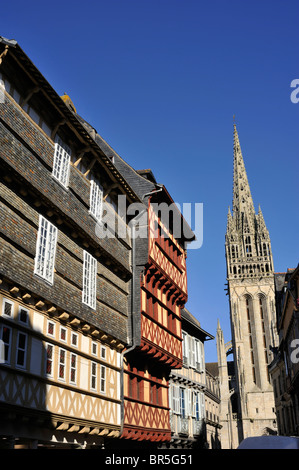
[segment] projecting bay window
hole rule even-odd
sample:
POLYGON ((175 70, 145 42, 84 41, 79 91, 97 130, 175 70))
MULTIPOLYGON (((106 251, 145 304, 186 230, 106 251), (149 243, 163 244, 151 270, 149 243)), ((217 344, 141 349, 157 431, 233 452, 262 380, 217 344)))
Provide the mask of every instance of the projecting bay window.
POLYGON ((36 253, 34 273, 45 280, 51 284, 53 284, 54 274, 54 266, 56 250, 57 238, 57 229, 55 226, 42 216, 40 214, 39 223, 39 227, 37 237, 36 253))
POLYGON ((53 162, 52 176, 64 187, 67 188, 69 181, 69 172, 71 153, 71 149, 59 138, 61 137, 56 136, 55 141, 54 161, 53 162))
POLYGON ((90 213, 99 223, 102 219, 103 197, 103 190, 99 183, 95 180, 93 179, 91 180, 90 195, 90 213))
POLYGON ((96 259, 91 256, 88 252, 84 251, 83 275, 83 283, 82 302, 93 309, 96 309, 96 287, 97 267, 97 263, 96 259))

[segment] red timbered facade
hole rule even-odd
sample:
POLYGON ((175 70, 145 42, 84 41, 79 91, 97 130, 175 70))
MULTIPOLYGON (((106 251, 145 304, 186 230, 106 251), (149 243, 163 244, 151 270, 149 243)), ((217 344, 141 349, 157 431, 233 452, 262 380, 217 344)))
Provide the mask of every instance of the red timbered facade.
MULTIPOLYGON (((122 437, 136 442, 140 440, 144 446, 146 440, 153 445, 161 445, 171 440, 171 434, 169 414, 168 386, 170 370, 182 367, 182 345, 181 310, 187 300, 186 254, 185 246, 186 238, 173 236, 173 222, 165 223, 160 213, 152 203, 166 201, 170 206, 173 202, 164 187, 162 193, 156 194, 149 198, 147 210, 148 224, 147 250, 147 260, 140 275, 140 319, 134 319, 140 323, 140 341, 133 350, 125 356, 124 375, 124 427, 122 437)), ((180 213, 180 223, 184 223, 180 213)), ((189 228, 189 237, 191 232, 189 228)))

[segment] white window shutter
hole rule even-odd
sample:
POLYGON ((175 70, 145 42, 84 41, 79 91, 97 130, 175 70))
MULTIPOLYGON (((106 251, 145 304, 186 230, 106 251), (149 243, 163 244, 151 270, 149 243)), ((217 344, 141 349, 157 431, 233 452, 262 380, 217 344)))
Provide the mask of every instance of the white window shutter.
POLYGON ((200 399, 201 411, 201 418, 203 418, 205 414, 205 398, 204 393, 201 392, 200 397, 201 401, 200 399))
POLYGON ((179 414, 180 412, 180 389, 178 385, 175 385, 174 388, 175 403, 174 408, 175 413, 179 414))
POLYGON ((187 392, 188 398, 187 415, 188 416, 192 416, 192 397, 193 399, 192 395, 193 393, 191 389, 188 389, 187 392))
POLYGON ((190 338, 191 342, 191 367, 193 367, 193 369, 196 365, 195 360, 195 340, 192 336, 192 338, 190 338))
POLYGON ((194 391, 193 394, 193 412, 192 416, 196 418, 196 412, 197 396, 197 392, 194 391))

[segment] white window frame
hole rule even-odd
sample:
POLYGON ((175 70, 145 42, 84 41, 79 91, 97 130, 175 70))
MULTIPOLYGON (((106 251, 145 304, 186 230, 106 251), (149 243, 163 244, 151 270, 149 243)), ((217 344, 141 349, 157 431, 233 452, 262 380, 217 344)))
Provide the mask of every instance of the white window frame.
POLYGON ((187 395, 187 410, 186 415, 188 416, 192 416, 193 412, 193 392, 190 388, 186 389, 187 395))
POLYGON ((180 414, 180 389, 178 385, 173 384, 172 387, 172 404, 173 412, 176 414, 180 414))
POLYGON ((93 341, 91 343, 91 353, 92 355, 97 357, 98 351, 98 346, 97 342, 93 341), (95 352, 94 350, 95 348, 95 352))
POLYGON ((192 417, 195 418, 196 418, 196 410, 197 412, 196 407, 198 398, 198 394, 197 392, 193 390, 192 393, 193 397, 192 395, 192 417))
POLYGON ((102 220, 103 202, 103 190, 100 184, 93 178, 90 183, 90 207, 89 211, 92 216, 99 222, 102 220))
POLYGON ((55 145, 53 165, 52 174, 53 178, 59 182, 64 188, 68 189, 69 179, 70 166, 71 154, 71 150, 62 140, 57 134, 55 140, 55 145))
POLYGON ((67 351, 63 348, 59 348, 58 353, 58 366, 57 375, 57 379, 61 381, 65 381, 66 373, 67 354, 67 351), (61 365, 63 368, 63 376, 60 376, 60 369, 61 365), (62 357, 62 353, 64 353, 64 358, 63 362, 61 359, 62 357))
POLYGON ((183 342, 182 346, 183 362, 184 365, 188 365, 189 364, 189 360, 188 343, 188 335, 183 330, 182 335, 183 342), (185 361, 184 363, 184 359, 185 357, 185 361))
POLYGON ((37 237, 35 262, 34 271, 35 274, 45 280, 53 286, 54 274, 54 270, 56 251, 58 230, 54 225, 41 215, 39 215, 39 225, 37 237))
POLYGON ((78 333, 72 332, 71 333, 71 346, 77 348, 78 348, 78 341, 79 337, 78 333), (76 338, 76 342, 75 343, 73 342, 74 338, 76 338))
POLYGON ((102 365, 100 367, 100 391, 102 394, 106 394, 106 366, 102 365))
POLYGON ((18 331, 17 337, 16 350, 16 354, 15 363, 17 368, 26 369, 27 350, 28 344, 28 335, 25 333, 21 331, 18 331), (23 352, 24 354, 24 356, 23 363, 18 363, 18 355, 19 351, 23 352), (21 348, 19 344, 20 336, 23 335, 25 339, 25 344, 24 348, 21 348))
POLYGON ((5 83, 1 73, 0 74, 0 104, 4 103, 5 101, 5 83))
POLYGON ((203 365, 204 361, 203 354, 203 344, 200 340, 196 339, 195 340, 195 344, 196 360, 195 367, 198 371, 202 372, 203 370, 203 365))
POLYGON ((67 328, 63 326, 60 326, 60 331, 59 335, 60 341, 64 342, 65 344, 67 341, 67 328), (65 339, 62 338, 62 331, 65 331, 65 339))
POLYGON ((106 360, 107 360, 107 355, 106 355, 107 353, 106 348, 105 346, 101 346, 100 353, 101 359, 106 360))
POLYGON ((189 365, 191 368, 195 368, 196 366, 196 357, 195 342, 195 338, 190 336, 189 337, 189 342, 188 340, 189 346, 189 365))
POLYGON ((9 299, 3 298, 2 305, 2 316, 3 316, 7 318, 14 319, 14 302, 9 299), (5 305, 6 303, 10 305, 11 307, 11 314, 9 315, 5 313, 5 305))
POLYGON ((76 385, 77 381, 77 377, 78 359, 78 355, 72 352, 70 354, 70 370, 69 374, 70 379, 70 383, 76 385), (75 359, 75 366, 72 366, 72 360, 73 356, 75 359), (75 378, 76 379, 72 380, 72 374, 73 370, 75 374, 75 378))
POLYGON ((187 402, 188 402, 186 394, 186 389, 183 387, 179 387, 179 391, 180 407, 180 411, 179 413, 182 418, 186 418, 188 416, 187 411, 187 402))
POLYGON ((3 344, 2 346, 4 350, 4 354, 3 361, 4 359, 4 364, 10 365, 11 358, 11 354, 12 336, 12 328, 11 328, 6 325, 2 324, 1 326, 0 324, 0 338, 3 344), (6 328, 9 330, 9 341, 8 343, 4 342, 3 337, 3 329, 6 328), (5 350, 7 347, 7 360, 5 360, 5 350))
POLYGON ((84 250, 83 253, 83 283, 82 298, 82 302, 86 305, 95 310, 96 308, 96 294, 97 272, 97 260, 89 253, 84 250))
POLYGON ((55 338, 55 330, 56 326, 55 322, 54 322, 50 320, 48 320, 47 323, 47 328, 46 332, 47 336, 49 336, 53 338, 55 338), (53 325, 53 334, 51 333, 49 333, 49 325, 53 325))
POLYGON ((55 347, 53 344, 49 343, 45 343, 45 376, 51 378, 55 377, 54 376, 54 361, 55 351, 55 347), (51 358, 50 356, 49 361, 51 364, 51 371, 49 374, 47 371, 48 353, 48 347, 50 347, 52 351, 51 354, 51 358))
POLYGON ((97 363, 93 361, 91 361, 90 368, 90 389, 93 391, 97 391, 97 363), (93 379, 95 384, 93 387, 93 379), (93 369, 94 367, 94 371, 93 369))

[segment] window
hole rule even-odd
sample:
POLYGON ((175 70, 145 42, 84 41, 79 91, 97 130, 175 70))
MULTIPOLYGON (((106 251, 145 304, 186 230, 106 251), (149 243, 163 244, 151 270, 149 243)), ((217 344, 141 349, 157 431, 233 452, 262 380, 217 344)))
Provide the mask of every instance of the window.
POLYGON ((50 344, 47 344, 46 347, 46 375, 52 377, 53 377, 53 366, 54 350, 54 346, 50 344))
POLYGON ((179 386, 173 384, 171 387, 172 397, 172 409, 175 414, 179 414, 180 412, 180 391, 179 386))
MULTIPOLYGON (((160 405, 161 403, 161 389, 160 385, 153 382, 150 382, 150 402, 155 405, 160 405)), ((140 384, 137 380, 137 390, 138 392, 140 388, 140 384)), ((139 396, 136 397, 139 398, 139 396)))
POLYGON ((200 412, 200 417, 203 418, 205 413, 205 396, 203 392, 200 392, 199 395, 200 412))
POLYGON ((3 343, 4 347, 4 363, 10 364, 10 360, 11 346, 12 330, 8 327, 3 325, 1 326, 0 327, 0 338, 3 343))
POLYGON ((60 348, 59 351, 59 363, 58 374, 58 378, 62 380, 65 380, 65 372, 66 356, 66 352, 65 350, 60 348))
POLYGON ((196 339, 195 338, 195 343, 196 361, 196 369, 201 372, 204 371, 204 350, 203 343, 200 341, 196 339))
POLYGON ((95 217, 97 221, 101 221, 102 217, 102 212, 103 192, 102 187, 93 179, 91 180, 90 195, 90 213, 95 217))
POLYGON ((106 348, 103 346, 101 346, 101 359, 106 360, 106 348))
POLYGON ((184 388, 180 388, 180 414, 182 418, 185 418, 186 416, 186 403, 185 390, 184 388))
POLYGON ((97 344, 96 342, 92 342, 91 346, 92 350, 91 349, 92 355, 98 356, 97 355, 97 344))
POLYGON ((54 337, 55 335, 55 323, 51 321, 48 321, 47 326, 47 335, 54 337))
POLYGON ((67 338, 67 330, 66 328, 61 326, 60 329, 60 340, 64 342, 66 342, 67 338))
POLYGON ((26 362, 26 358, 27 338, 27 334, 20 332, 18 332, 17 343, 16 366, 21 367, 21 368, 25 368, 26 362))
POLYGON ((57 235, 57 229, 55 226, 42 216, 40 214, 39 222, 39 226, 37 238, 36 252, 34 273, 41 277, 52 284, 53 284, 54 272, 54 265, 56 249, 57 235))
POLYGON ((18 318, 20 322, 25 323, 23 324, 28 324, 29 316, 29 310, 21 306, 19 306, 18 318))
POLYGON ((4 81, 2 77, 2 75, 0 72, 0 103, 4 103, 5 101, 5 85, 4 81))
POLYGON ((84 251, 83 277, 83 283, 82 302, 90 307, 94 309, 96 308, 96 283, 97 267, 97 263, 96 259, 91 256, 88 252, 84 251))
POLYGON ((78 334, 73 332, 71 334, 71 345, 75 347, 78 347, 78 334))
POLYGON ((195 338, 193 337, 189 337, 189 363, 190 367, 195 368, 196 364, 196 355, 195 342, 195 338))
POLYGON ((197 421, 198 420, 200 419, 200 409, 199 394, 195 392, 193 392, 194 396, 193 397, 193 415, 197 421))
POLYGON ((77 360, 77 355, 73 353, 71 353, 70 371, 70 382, 74 384, 76 383, 76 378, 77 360))
POLYGON ((254 350, 253 340, 252 331, 252 326, 251 322, 252 318, 252 311, 251 300, 250 302, 248 298, 246 298, 246 309, 247 315, 248 333, 250 352, 251 361, 252 367, 252 372, 253 382, 256 383, 255 363, 254 350))
POLYGON ((97 380, 97 364, 95 362, 91 362, 91 388, 92 390, 96 390, 97 380))
POLYGON ((71 152, 70 148, 56 135, 55 141, 55 145, 54 158, 52 176, 58 181, 65 187, 68 188, 69 176, 69 167, 71 152))
POLYGON ((102 365, 101 364, 100 371, 101 372, 100 379, 100 389, 101 393, 106 393, 106 367, 102 365))
POLYGON ((251 238, 250 236, 246 236, 245 239, 245 252, 247 257, 252 257, 252 251, 251 242, 251 238))
POLYGON ((182 332, 183 343, 182 347, 183 351, 183 363, 184 365, 188 365, 188 357, 189 351, 188 353, 189 348, 188 343, 188 337, 186 333, 184 332, 182 332))
POLYGON ((13 311, 14 303, 11 301, 7 299, 3 299, 2 311, 2 315, 8 317, 13 318, 13 311))

